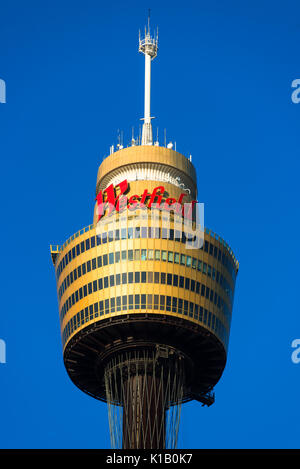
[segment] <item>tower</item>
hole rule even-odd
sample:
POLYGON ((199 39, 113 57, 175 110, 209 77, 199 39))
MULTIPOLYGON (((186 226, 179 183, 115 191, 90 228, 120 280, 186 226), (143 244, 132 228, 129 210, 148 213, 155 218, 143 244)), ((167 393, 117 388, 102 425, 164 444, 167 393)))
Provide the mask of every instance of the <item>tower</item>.
POLYGON ((100 165, 97 177, 93 223, 74 234, 62 245, 50 246, 56 277, 64 363, 72 382, 91 397, 107 402, 112 446, 126 448, 176 448, 181 404, 194 399, 208 406, 214 403, 213 389, 225 368, 238 263, 231 249, 223 239, 203 226, 198 216, 196 173, 191 160, 169 147, 153 144, 150 110, 150 75, 151 61, 157 56, 158 36, 151 37, 149 21, 144 40, 139 37, 139 51, 145 55, 145 111, 141 145, 136 145, 134 139, 131 146, 111 152, 100 165))

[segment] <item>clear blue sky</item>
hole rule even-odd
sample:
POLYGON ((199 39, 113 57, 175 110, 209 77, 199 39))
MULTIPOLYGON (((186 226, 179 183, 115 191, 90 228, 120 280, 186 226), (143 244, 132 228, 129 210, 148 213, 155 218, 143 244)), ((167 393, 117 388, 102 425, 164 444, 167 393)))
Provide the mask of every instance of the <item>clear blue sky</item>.
POLYGON ((179 446, 185 448, 299 448, 299 402, 300 366, 291 362, 291 340, 300 337, 299 304, 299 155, 300 106, 291 101, 291 82, 300 76, 299 48, 300 38, 300 4, 296 1, 150 1, 102 2, 90 0, 14 1, 0 2, 0 76, 7 84, 7 103, 0 106, 1 204, 1 292, 0 336, 7 344, 7 364, 0 364, 0 448, 109 448, 107 407, 79 391, 70 381, 63 367, 55 279, 49 252, 49 243, 59 243, 92 221, 97 168, 113 143, 117 143, 117 129, 123 129, 125 145, 130 138, 132 125, 137 129, 143 114, 144 60, 138 53, 138 29, 144 26, 149 5, 153 24, 159 26, 159 54, 152 67, 152 111, 163 142, 163 129, 167 128, 167 138, 177 142, 177 150, 187 155, 192 154, 198 175, 199 201, 205 203, 205 224, 228 241, 240 261, 227 366, 216 388, 216 403, 208 409, 194 403, 183 406, 179 446))

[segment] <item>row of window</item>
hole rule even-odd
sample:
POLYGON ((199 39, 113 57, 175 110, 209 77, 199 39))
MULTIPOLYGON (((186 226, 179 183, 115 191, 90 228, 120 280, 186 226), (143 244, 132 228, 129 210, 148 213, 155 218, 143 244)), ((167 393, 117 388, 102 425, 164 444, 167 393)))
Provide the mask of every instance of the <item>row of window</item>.
POLYGON ((147 309, 165 311, 176 313, 195 319, 208 327, 214 331, 227 347, 228 339, 228 332, 221 320, 211 312, 199 305, 180 298, 162 295, 142 294, 126 295, 99 301, 80 311, 69 320, 64 329, 62 334, 63 346, 71 334, 84 324, 94 319, 111 313, 126 312, 132 310, 139 310, 143 311, 147 309))
POLYGON ((60 320, 62 322, 66 314, 73 305, 87 296, 103 289, 125 284, 150 283, 164 284, 181 288, 192 291, 200 295, 216 305, 226 317, 228 324, 230 324, 230 311, 227 305, 221 297, 209 287, 192 279, 174 274, 167 274, 163 272, 157 272, 137 271, 135 272, 131 272, 107 276, 91 282, 81 287, 72 294, 64 303, 60 311, 60 320))
MULTIPOLYGON (((165 228, 139 227, 124 228, 113 231, 104 232, 79 243, 66 253, 58 265, 56 272, 57 280, 63 270, 74 258, 93 247, 113 241, 117 241, 121 239, 137 239, 141 238, 162 239, 167 239, 177 241, 186 244, 188 240, 184 232, 176 230, 165 228)), ((235 282, 236 271, 229 257, 216 246, 206 240, 204 243, 204 251, 214 257, 226 267, 235 282)))
POLYGON ((66 289, 76 280, 87 273, 103 266, 110 265, 124 261, 140 261, 152 260, 173 263, 195 269, 211 278, 218 283, 219 283, 229 298, 232 305, 233 293, 231 287, 223 275, 212 266, 198 259, 186 255, 171 251, 147 249, 136 249, 134 250, 127 250, 112 252, 92 259, 74 269, 70 274, 68 274, 62 283, 58 291, 59 301, 66 289))

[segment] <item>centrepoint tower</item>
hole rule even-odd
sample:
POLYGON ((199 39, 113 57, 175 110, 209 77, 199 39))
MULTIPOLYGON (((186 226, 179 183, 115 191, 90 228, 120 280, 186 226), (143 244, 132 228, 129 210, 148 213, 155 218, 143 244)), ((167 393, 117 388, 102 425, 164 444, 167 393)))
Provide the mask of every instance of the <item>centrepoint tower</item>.
POLYGON ((214 387, 222 375, 226 362, 236 277, 238 272, 238 263, 231 249, 225 241, 203 225, 203 205, 197 202, 196 172, 191 159, 175 151, 171 144, 162 146, 153 139, 150 109, 150 87, 151 65, 158 53, 158 37, 151 35, 149 21, 144 37, 139 39, 139 52, 145 56, 145 102, 142 136, 125 149, 120 143, 115 151, 111 146, 110 153, 100 165, 97 176, 93 223, 74 234, 62 245, 51 245, 51 253, 56 277, 64 363, 69 376, 75 385, 90 396, 107 403, 112 447, 128 449, 156 448, 176 448, 181 408, 182 403, 193 400, 208 406, 214 403, 214 387))

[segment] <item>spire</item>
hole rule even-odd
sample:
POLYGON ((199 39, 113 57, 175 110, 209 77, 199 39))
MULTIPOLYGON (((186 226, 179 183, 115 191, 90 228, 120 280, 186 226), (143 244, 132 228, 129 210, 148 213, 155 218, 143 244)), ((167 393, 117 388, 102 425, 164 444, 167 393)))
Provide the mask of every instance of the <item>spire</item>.
POLYGON ((158 30, 154 36, 151 36, 150 27, 150 11, 149 9, 148 20, 148 31, 145 27, 145 36, 142 40, 139 33, 139 51, 145 55, 145 86, 144 109, 144 122, 142 132, 142 145, 153 145, 152 129, 150 111, 150 103, 151 81, 151 61, 157 56, 158 44, 158 30))

